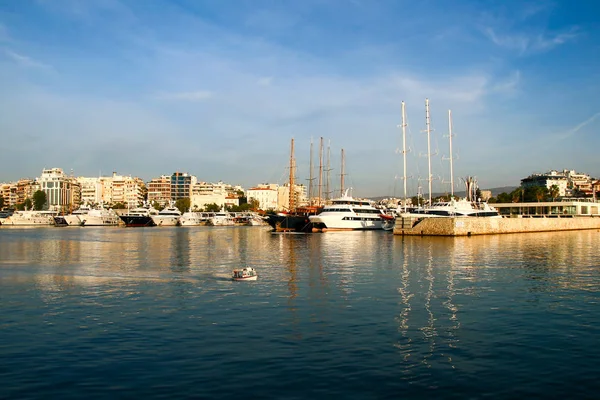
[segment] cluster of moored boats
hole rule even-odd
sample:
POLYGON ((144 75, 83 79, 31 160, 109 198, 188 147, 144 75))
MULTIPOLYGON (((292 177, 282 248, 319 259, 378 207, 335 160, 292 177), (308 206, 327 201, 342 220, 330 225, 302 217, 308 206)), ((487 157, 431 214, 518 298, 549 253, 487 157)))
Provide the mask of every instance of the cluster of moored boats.
POLYGON ((108 209, 101 206, 95 207, 83 206, 69 214, 62 215, 55 211, 15 211, 11 214, 0 215, 0 225, 39 226, 47 225, 64 226, 113 226, 124 225, 130 227, 161 226, 199 226, 206 225, 215 226, 266 225, 265 219, 257 213, 252 212, 236 213, 223 210, 216 212, 195 212, 191 211, 182 213, 172 204, 159 211, 146 204, 146 205, 128 210, 120 215, 114 209, 108 209))
POLYGON ((392 231, 397 217, 429 218, 452 217, 500 217, 498 211, 484 202, 476 202, 465 199, 460 199, 434 203, 430 206, 404 208, 400 206, 396 209, 390 209, 378 208, 372 201, 352 198, 346 191, 342 197, 333 200, 328 204, 319 209, 299 208, 294 212, 267 216, 267 221, 275 231, 284 232, 288 231, 297 232, 320 232, 342 230, 385 230, 392 231))

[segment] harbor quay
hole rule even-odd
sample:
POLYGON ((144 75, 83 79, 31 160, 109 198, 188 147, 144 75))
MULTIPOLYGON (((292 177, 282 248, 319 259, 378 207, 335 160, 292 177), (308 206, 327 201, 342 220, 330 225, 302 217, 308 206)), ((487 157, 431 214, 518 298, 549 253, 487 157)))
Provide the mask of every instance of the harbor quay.
POLYGON ((454 217, 446 218, 408 218, 397 216, 393 233, 397 235, 436 236, 462 236, 520 233, 600 229, 600 216, 555 216, 521 216, 501 218, 454 217))

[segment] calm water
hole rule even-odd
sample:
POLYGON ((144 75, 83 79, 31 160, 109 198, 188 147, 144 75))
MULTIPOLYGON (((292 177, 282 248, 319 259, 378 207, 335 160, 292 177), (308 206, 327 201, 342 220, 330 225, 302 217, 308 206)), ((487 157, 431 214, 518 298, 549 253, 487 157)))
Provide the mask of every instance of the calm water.
POLYGON ((49 228, 17 229, 1 227, 0 236, 0 398, 261 398, 266 399, 345 398, 371 399, 388 398, 597 398, 600 391, 600 316, 598 304, 600 297, 600 232, 591 231, 462 238, 404 238, 385 232, 336 232, 308 235, 277 235, 258 227, 220 228, 49 228), (255 266, 261 276, 257 282, 230 282, 230 270, 243 265, 255 266))

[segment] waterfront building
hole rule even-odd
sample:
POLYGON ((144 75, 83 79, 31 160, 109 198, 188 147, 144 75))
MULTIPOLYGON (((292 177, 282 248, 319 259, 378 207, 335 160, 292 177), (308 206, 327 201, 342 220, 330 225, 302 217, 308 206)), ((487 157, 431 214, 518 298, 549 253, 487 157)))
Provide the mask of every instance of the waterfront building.
POLYGON ((263 184, 260 184, 252 188, 248 189, 246 193, 249 204, 252 200, 256 200, 258 203, 258 208, 265 211, 269 210, 273 210, 273 211, 278 209, 278 192, 279 184, 272 184, 267 183, 263 184))
POLYGON ((558 186, 559 192, 559 197, 563 197, 567 195, 568 179, 564 174, 554 170, 545 173, 539 174, 533 174, 521 180, 521 186, 525 188, 527 187, 540 186, 545 187, 549 189, 554 185, 558 186))
POLYGON ((117 175, 114 171, 112 177, 105 177, 101 178, 104 190, 102 199, 105 204, 110 204, 121 203, 130 208, 136 207, 144 201, 146 189, 145 184, 142 179, 137 177, 117 175))
POLYGON ((40 190, 46 193, 46 209, 66 211, 79 206, 80 202, 80 186, 74 178, 65 174, 61 168, 51 168, 49 169, 43 169, 42 174, 39 179, 40 190))
MULTIPOLYGON (((278 195, 277 206, 278 210, 290 210, 290 184, 286 184, 278 187, 278 195)), ((294 204, 297 206, 307 205, 307 193, 306 186, 299 184, 295 184, 293 187, 293 191, 295 198, 294 204)))
POLYGON ((184 198, 190 198, 192 194, 192 190, 193 186, 197 183, 197 178, 193 176, 186 173, 176 172, 171 175, 171 199, 176 200, 184 198))
POLYGON ((103 200, 103 192, 104 190, 103 179, 99 177, 78 177, 77 180, 80 186, 81 190, 81 204, 100 204, 103 200))
POLYGON ((574 200, 565 198, 561 201, 537 202, 509 203, 494 203, 493 207, 497 209, 500 215, 504 216, 523 217, 548 216, 600 216, 600 203, 592 199, 580 199, 574 200))
POLYGON ((4 183, 0 185, 0 194, 4 200, 4 207, 10 208, 15 206, 18 202, 17 188, 17 184, 13 182, 8 183, 4 183))
POLYGON ((147 184, 148 192, 148 200, 150 203, 157 202, 161 207, 166 205, 173 199, 172 194, 172 188, 171 179, 173 178, 167 175, 164 175, 158 178, 154 178, 147 184))
POLYGON ((197 182, 192 187, 192 193, 190 199, 190 204, 192 209, 203 209, 209 204, 216 204, 222 207, 226 204, 226 198, 228 194, 224 184, 220 182, 216 184, 207 182, 197 182))

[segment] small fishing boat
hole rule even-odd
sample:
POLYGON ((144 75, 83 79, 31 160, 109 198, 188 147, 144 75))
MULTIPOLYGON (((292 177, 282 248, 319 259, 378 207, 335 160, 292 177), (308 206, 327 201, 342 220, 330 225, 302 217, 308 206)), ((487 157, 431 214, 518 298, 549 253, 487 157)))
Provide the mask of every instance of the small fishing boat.
POLYGON ((237 281, 244 281, 249 280, 247 281, 253 280, 251 281, 257 280, 258 275, 257 274, 255 270, 251 267, 246 267, 242 269, 237 269, 233 270, 232 280, 237 281))

